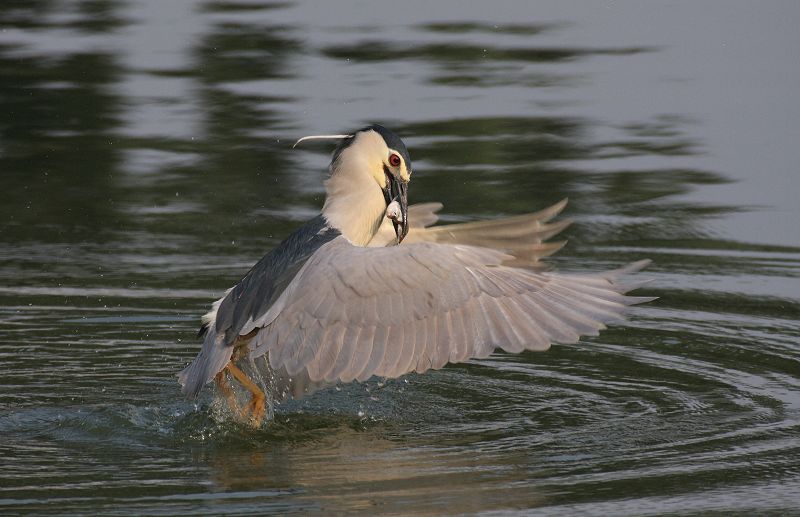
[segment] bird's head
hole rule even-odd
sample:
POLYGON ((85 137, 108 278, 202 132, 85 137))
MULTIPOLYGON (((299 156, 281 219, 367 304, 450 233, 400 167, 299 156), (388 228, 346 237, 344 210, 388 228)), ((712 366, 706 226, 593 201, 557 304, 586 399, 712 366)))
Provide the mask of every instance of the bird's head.
POLYGON ((377 230, 390 204, 396 201, 401 213, 392 218, 398 244, 408 233, 407 207, 407 188, 412 172, 410 156, 403 142, 395 133, 380 125, 370 125, 349 135, 318 135, 302 138, 296 143, 311 139, 341 139, 333 154, 330 166, 330 178, 326 184, 327 196, 323 212, 330 222, 342 231, 351 241, 365 245, 377 230))

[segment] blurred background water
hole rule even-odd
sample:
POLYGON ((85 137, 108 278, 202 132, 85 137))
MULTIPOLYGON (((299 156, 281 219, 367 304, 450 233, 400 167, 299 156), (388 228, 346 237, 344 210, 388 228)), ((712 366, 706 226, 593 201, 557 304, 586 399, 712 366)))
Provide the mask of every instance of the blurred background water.
POLYGON ((709 512, 796 512, 800 502, 800 145, 798 2, 598 2, 321 2, 46 0, 4 0, 0 5, 0 309, 0 513, 117 514, 256 514, 316 511, 427 514, 476 512, 619 515, 709 512), (257 432, 220 417, 210 389, 194 403, 181 398, 174 375, 197 353, 198 317, 267 250, 320 209, 329 147, 320 143, 292 151, 293 140, 306 134, 347 132, 376 121, 402 134, 415 162, 411 202, 443 201, 445 223, 531 212, 569 196, 569 245, 552 260, 560 270, 593 272, 649 256, 653 283, 640 293, 661 298, 634 311, 630 324, 546 353, 503 354, 421 375, 349 385, 278 407, 274 422, 257 432))

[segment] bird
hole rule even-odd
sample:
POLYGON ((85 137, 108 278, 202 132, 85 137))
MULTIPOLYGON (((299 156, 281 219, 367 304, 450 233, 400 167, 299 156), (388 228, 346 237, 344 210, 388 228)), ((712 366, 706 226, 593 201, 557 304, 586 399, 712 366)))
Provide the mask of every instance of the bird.
POLYGON ((610 323, 622 322, 629 306, 656 299, 625 294, 647 282, 627 280, 627 276, 644 268, 650 261, 641 260, 615 270, 596 273, 564 273, 551 271, 541 259, 559 250, 567 241, 544 242, 571 224, 569 220, 550 222, 566 205, 567 199, 534 213, 491 220, 436 225, 441 203, 408 204, 408 187, 412 174, 411 156, 400 137, 381 125, 373 124, 348 134, 311 135, 296 142, 319 139, 339 141, 331 157, 322 212, 295 231, 258 261, 240 281, 217 300, 201 320, 202 346, 196 358, 177 375, 184 394, 192 399, 212 380, 242 420, 258 428, 264 420, 268 393, 244 370, 256 359, 265 359, 274 375, 277 396, 297 398, 324 387, 377 377, 395 378, 411 372, 419 373, 475 358, 486 358, 498 348, 511 353, 547 350, 552 343, 575 343, 583 336, 595 336, 610 323), (246 405, 239 406, 230 387, 234 379, 251 395, 246 405))

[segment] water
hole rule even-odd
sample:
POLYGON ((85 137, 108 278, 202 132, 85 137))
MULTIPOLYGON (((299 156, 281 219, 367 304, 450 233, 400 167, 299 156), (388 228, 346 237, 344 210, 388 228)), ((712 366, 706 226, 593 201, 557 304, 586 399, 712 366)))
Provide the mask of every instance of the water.
POLYGON ((461 2, 347 3, 145 2, 25 0, 0 3, 0 168, 4 195, 0 211, 0 513, 119 514, 244 514, 355 511, 409 514, 478 512, 619 515, 707 512, 793 512, 800 504, 800 211, 798 67, 798 4, 791 2, 536 3, 508 2, 469 6, 461 2), (552 260, 563 271, 597 271, 649 256, 653 283, 641 292, 661 299, 636 310, 629 325, 541 354, 503 355, 401 379, 349 385, 278 407, 274 423, 254 431, 222 417, 209 389, 196 403, 181 399, 174 375, 197 353, 198 316, 260 256, 321 207, 328 145, 315 143, 293 151, 290 142, 305 134, 346 131, 378 121, 402 134, 415 161, 412 202, 443 201, 447 222, 530 212, 569 196, 570 244, 552 260))

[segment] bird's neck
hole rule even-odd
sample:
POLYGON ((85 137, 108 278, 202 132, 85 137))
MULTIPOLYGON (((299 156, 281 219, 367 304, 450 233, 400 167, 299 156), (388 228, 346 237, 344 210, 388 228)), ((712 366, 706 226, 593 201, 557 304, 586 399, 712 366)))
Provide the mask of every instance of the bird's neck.
POLYGON ((340 174, 333 175, 327 180, 326 185, 327 194, 322 213, 329 225, 339 230, 345 238, 355 245, 360 246, 366 246, 377 232, 385 216, 386 204, 381 188, 371 176, 366 171, 360 174, 340 174))

